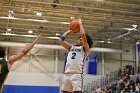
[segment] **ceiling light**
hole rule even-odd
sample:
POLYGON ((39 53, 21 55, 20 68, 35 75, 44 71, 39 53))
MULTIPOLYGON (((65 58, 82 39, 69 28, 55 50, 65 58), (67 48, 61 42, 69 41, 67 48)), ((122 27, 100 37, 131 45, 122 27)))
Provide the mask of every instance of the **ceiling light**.
POLYGON ((75 17, 70 17, 70 19, 75 19, 75 17))
POLYGON ((15 13, 13 11, 9 10, 9 13, 15 13))
POLYGON ((108 38, 107 43, 112 43, 110 39, 109 40, 108 38))
POLYGON ((7 31, 11 31, 12 29, 11 28, 7 28, 7 31))
POLYGON ((29 30, 28 33, 30 33, 30 34, 34 32, 31 30, 29 30))
POLYGON ((137 28, 137 25, 131 25, 135 28, 137 28))
POLYGON ((56 36, 60 36, 60 33, 56 33, 56 36))
POLYGON ((139 40, 138 42, 137 40, 136 44, 140 44, 139 40))
POLYGON ((37 12, 36 15, 38 16, 42 16, 42 13, 41 12, 37 12))

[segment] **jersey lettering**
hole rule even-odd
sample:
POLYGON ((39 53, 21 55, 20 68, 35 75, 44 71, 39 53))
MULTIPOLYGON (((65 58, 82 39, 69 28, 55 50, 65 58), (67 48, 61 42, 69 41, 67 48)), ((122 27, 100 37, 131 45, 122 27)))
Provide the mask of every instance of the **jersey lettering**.
POLYGON ((71 59, 75 59, 76 53, 74 52, 73 51, 71 59))

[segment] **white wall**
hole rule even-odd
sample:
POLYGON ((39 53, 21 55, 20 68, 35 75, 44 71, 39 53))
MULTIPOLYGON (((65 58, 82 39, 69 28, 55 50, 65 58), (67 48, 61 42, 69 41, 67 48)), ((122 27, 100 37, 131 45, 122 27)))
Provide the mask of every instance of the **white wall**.
MULTIPOLYGON (((52 73, 56 72, 61 73, 63 72, 64 65, 63 67, 64 57, 64 53, 65 53, 69 52, 65 50, 61 50, 43 49, 39 49, 33 48, 29 54, 25 57, 20 60, 16 63, 14 64, 11 70, 13 71, 24 72, 39 72, 39 70, 39 69, 44 70, 48 70, 47 71, 52 73), (57 63, 55 62, 56 60, 57 58, 57 63), (56 54, 57 52, 58 54, 58 55, 56 54), (38 69, 36 68, 40 68, 38 69)), ((106 68, 105 70, 105 74, 108 74, 113 71, 117 70, 122 67, 129 64, 130 65, 134 65, 135 57, 135 53, 134 46, 130 45, 127 45, 123 46, 124 51, 125 50, 129 50, 129 52, 121 54, 119 53, 104 53, 104 59, 106 68)), ((22 48, 16 47, 14 48, 9 48, 9 55, 16 54, 22 48)), ((101 53, 98 53, 99 55, 100 60, 98 64, 98 74, 101 75, 102 73, 102 64, 101 53)), ((115 46, 115 48, 119 48, 121 46, 115 46)), ((112 47, 114 47, 113 45, 112 47)))
MULTIPOLYGON (((14 71, 16 71, 21 72, 19 71, 28 72, 36 72, 40 71, 37 69, 46 70, 50 72, 53 73, 55 69, 54 66, 55 68, 55 57, 54 50, 49 50, 51 49, 45 50, 43 50, 33 49, 28 55, 24 57, 20 60, 18 61, 13 65, 11 70, 14 71)), ((9 55, 11 55, 15 54, 19 51, 21 50, 18 49, 10 48, 9 55)))
MULTIPOLYGON (((104 53, 104 57, 105 65, 106 69, 105 67, 105 74, 109 74, 109 73, 119 69, 120 68, 124 69, 123 68, 127 65, 131 65, 134 66, 135 64, 135 46, 131 44, 126 44, 128 45, 122 45, 122 49, 124 50, 128 50, 130 51, 120 54, 122 53, 104 53)), ((98 63, 99 65, 98 73, 101 74, 102 74, 102 65, 101 52, 100 55, 100 63, 98 63)), ((114 46, 112 47, 116 47, 116 48, 120 46, 118 45, 119 46, 114 46)))
MULTIPOLYGON (((6 80, 5 85, 23 85, 28 86, 26 85, 35 86, 57 86, 61 87, 63 79, 63 75, 65 74, 53 74, 45 73, 41 72, 43 73, 33 72, 15 72, 11 71, 8 75, 8 79, 6 80)), ((103 77, 105 76, 100 75, 96 76, 98 75, 85 75, 84 78, 84 85, 88 85, 86 84, 93 82, 91 81, 95 81, 102 78, 103 77)))

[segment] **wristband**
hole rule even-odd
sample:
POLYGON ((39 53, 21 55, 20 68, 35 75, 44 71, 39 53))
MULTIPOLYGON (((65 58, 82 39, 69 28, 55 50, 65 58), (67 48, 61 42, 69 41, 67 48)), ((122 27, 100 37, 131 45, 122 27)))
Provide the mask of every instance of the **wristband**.
POLYGON ((62 36, 60 36, 61 40, 65 40, 65 38, 62 34, 62 36))

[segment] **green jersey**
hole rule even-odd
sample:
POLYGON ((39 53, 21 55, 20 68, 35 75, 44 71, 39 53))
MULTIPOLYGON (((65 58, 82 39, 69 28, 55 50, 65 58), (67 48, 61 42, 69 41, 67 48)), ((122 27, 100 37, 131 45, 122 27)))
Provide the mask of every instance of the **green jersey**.
POLYGON ((0 60, 0 90, 2 86, 2 84, 3 84, 7 74, 9 72, 8 67, 7 60, 6 62, 5 58, 4 58, 0 60))

